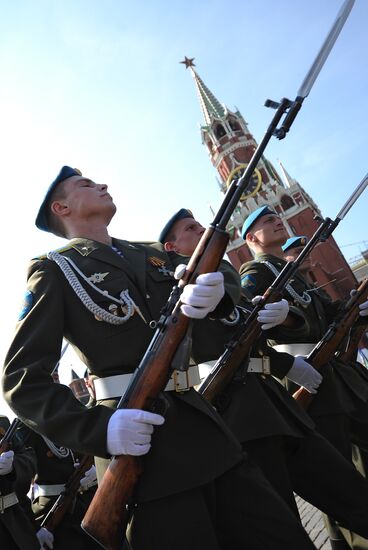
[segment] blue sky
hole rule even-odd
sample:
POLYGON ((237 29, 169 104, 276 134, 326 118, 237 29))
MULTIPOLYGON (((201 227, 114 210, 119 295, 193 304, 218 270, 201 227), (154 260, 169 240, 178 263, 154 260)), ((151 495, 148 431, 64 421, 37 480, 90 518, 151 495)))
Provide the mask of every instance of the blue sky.
MULTIPOLYGON (((342 4, 342 0, 189 0, 182 2, 164 0, 146 1, 14 0, 1 4, 0 35, 0 140, 2 163, 3 210, 0 223, 4 241, 1 280, 3 300, 1 359, 9 343, 24 291, 27 261, 31 258, 64 243, 60 240, 34 228, 34 218, 46 188, 64 164, 75 166, 97 182, 107 183, 119 210, 110 228, 114 236, 134 240, 155 240, 167 219, 181 207, 191 208, 204 225, 211 221, 210 205, 216 210, 221 200, 214 169, 201 142, 199 128, 202 116, 190 73, 179 63, 185 55, 195 58, 198 73, 217 98, 231 109, 238 107, 259 142, 274 113, 263 106, 265 99, 294 98, 301 82, 342 4)), ((367 90, 368 79, 366 29, 368 6, 367 0, 356 0, 352 13, 287 138, 280 142, 273 139, 265 154, 276 166, 278 158, 319 205, 323 214, 333 218, 368 170, 366 129, 368 120, 367 90)), ((365 245, 345 246, 367 240, 367 191, 337 229, 335 236, 347 258, 357 255, 365 245)))

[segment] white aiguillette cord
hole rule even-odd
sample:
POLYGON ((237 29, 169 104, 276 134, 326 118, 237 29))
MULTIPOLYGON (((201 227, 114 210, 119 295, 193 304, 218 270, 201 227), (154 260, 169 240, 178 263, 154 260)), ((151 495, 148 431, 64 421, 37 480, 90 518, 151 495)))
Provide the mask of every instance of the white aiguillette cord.
MULTIPOLYGON (((83 304, 89 311, 102 320, 113 325, 120 325, 126 323, 136 310, 139 314, 141 312, 130 296, 128 290, 123 290, 120 294, 121 300, 109 295, 107 291, 103 291, 91 282, 86 276, 76 265, 70 258, 62 256, 57 252, 48 252, 47 257, 58 265, 61 270, 74 291, 83 304), (81 284, 73 270, 74 269, 84 281, 97 292, 103 296, 108 298, 127 309, 127 313, 121 317, 110 313, 102 308, 93 301, 81 284)), ((141 314, 139 315, 145 320, 141 314)))

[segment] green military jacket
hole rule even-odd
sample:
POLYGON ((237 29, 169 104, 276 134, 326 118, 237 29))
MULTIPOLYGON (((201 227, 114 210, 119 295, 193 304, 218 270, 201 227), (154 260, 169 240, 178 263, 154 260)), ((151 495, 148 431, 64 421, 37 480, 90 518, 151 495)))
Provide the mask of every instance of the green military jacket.
MULTIPOLYGON (((107 245, 85 239, 73 239, 60 253, 74 272, 78 270, 79 286, 70 282, 57 264, 46 257, 37 258, 30 264, 25 307, 18 323, 15 336, 7 355, 3 380, 5 396, 10 405, 29 426, 44 434, 55 443, 83 453, 103 457, 107 457, 106 442, 107 423, 113 413, 111 401, 88 409, 76 399, 68 387, 53 383, 50 373, 59 359, 63 336, 69 341, 93 376, 101 377, 134 372, 154 334, 151 321, 157 321, 174 284, 173 272, 175 267, 160 243, 131 243, 114 239, 112 244, 121 251, 123 258, 107 245), (122 323, 117 325, 101 320, 104 311, 122 318, 134 301, 134 313, 122 323), (123 291, 130 296, 128 306, 116 304, 123 291), (90 303, 92 311, 85 306, 86 301, 90 303), (72 287, 78 287, 78 294, 72 287)), ((175 493, 210 481, 241 460, 240 446, 216 413, 194 390, 182 393, 166 392, 170 406, 163 426, 155 429, 151 450, 144 459, 145 466, 137 494, 139 499, 149 499, 175 493)), ((239 276, 227 262, 223 267, 226 284, 226 295, 212 315, 226 316, 237 301, 240 293, 239 276)))
MULTIPOLYGON (((284 292, 286 298, 302 313, 306 320, 304 328, 296 331, 279 326, 277 332, 273 336, 271 342, 275 344, 294 343, 317 343, 324 335, 329 325, 341 310, 343 302, 337 301, 333 302, 326 292, 319 290, 308 284, 302 275, 296 272, 289 283, 300 298, 308 294, 311 298, 309 305, 301 305, 297 299, 286 290, 284 292)), ((368 397, 365 389, 362 395, 361 381, 354 370, 337 364, 327 364, 321 370, 323 381, 309 409, 310 414, 317 416, 326 414, 341 413, 352 413, 353 407, 352 402, 368 397)), ((268 254, 258 254, 255 259, 242 265, 240 269, 241 284, 248 295, 262 294, 274 280, 275 276, 264 262, 269 262, 280 272, 286 263, 283 259, 268 254)), ((295 385, 290 388, 291 392, 295 391, 295 385)))
MULTIPOLYGON (((217 409, 241 443, 257 439, 278 435, 297 437, 302 437, 314 427, 313 421, 297 404, 281 384, 270 375, 281 377, 291 368, 294 358, 286 353, 279 353, 266 344, 266 336, 262 336, 253 346, 251 353, 251 357, 269 356, 271 375, 247 372, 248 360, 244 358, 244 363, 239 369, 233 380, 214 402, 217 409)), ((219 358, 241 323, 246 318, 252 306, 248 304, 246 307, 237 308, 239 315, 239 322, 230 326, 227 320, 208 320, 194 328, 196 338, 193 350, 193 356, 196 362, 200 363, 205 361, 205 357, 215 360, 219 358), (214 343, 210 348, 204 344, 206 328, 208 324, 214 325, 211 330, 215 334, 214 343)))
MULTIPOLYGON (((321 293, 308 284, 302 275, 297 272, 291 279, 290 284, 297 294, 302 297, 304 292, 309 291, 307 294, 312 299, 310 305, 306 306, 301 305, 286 289, 284 293, 289 302, 302 313, 306 322, 297 333, 294 329, 289 329, 285 327, 278 327, 277 337, 274 338, 277 343, 312 342, 318 342, 325 332, 329 323, 340 309, 340 304, 335 304, 327 297, 326 293, 321 293)), ((263 261, 269 262, 280 272, 286 264, 284 260, 272 255, 262 254, 258 254, 254 261, 247 262, 241 266, 240 271, 241 283, 246 292, 252 296, 263 293, 275 280, 275 276, 263 261)))
MULTIPOLYGON (((21 549, 26 548, 32 550, 39 550, 39 545, 36 535, 36 528, 25 509, 25 503, 32 479, 35 474, 36 468, 36 464, 35 453, 30 447, 26 447, 16 431, 12 441, 11 447, 14 452, 13 469, 10 473, 4 476, 0 476, 0 497, 15 492, 18 498, 18 503, 4 510, 0 515, 0 542, 2 529, 7 530, 16 545, 21 549)), ((4 416, 0 416, 0 440, 10 425, 8 418, 4 416)))

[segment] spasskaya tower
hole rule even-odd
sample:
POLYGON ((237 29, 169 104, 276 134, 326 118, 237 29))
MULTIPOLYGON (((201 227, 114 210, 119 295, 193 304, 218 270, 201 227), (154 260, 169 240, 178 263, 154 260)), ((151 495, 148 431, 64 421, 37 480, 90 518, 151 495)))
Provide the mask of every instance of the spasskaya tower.
MULTIPOLYGON (((230 241, 227 251, 228 257, 236 268, 253 257, 241 236, 241 228, 245 219, 252 212, 264 204, 270 205, 281 216, 290 236, 303 235, 311 237, 319 225, 314 216, 321 215, 318 207, 298 182, 290 176, 280 161, 280 174, 264 155, 253 175, 249 191, 243 195, 233 215, 229 225, 230 241)), ((217 170, 220 177, 221 190, 225 192, 232 179, 240 176, 250 160, 257 146, 256 142, 239 110, 232 111, 225 105, 220 103, 195 70, 194 58, 185 58, 182 62, 190 71, 193 77, 204 119, 200 129, 203 144, 206 148, 212 163, 217 170)), ((351 290, 356 284, 356 280, 346 260, 332 236, 326 242, 318 244, 311 254, 312 269, 309 273, 310 278, 317 286, 325 285, 325 289, 333 299, 346 298, 351 290)))

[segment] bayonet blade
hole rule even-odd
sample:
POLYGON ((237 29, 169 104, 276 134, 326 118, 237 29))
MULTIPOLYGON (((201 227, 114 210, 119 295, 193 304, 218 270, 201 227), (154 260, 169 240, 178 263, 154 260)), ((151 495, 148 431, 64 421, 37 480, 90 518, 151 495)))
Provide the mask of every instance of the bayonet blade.
POLYGON ((364 191, 368 185, 368 172, 355 190, 354 192, 349 198, 345 204, 337 215, 336 219, 340 221, 344 218, 349 211, 353 205, 364 191))
POLYGON ((333 25, 318 53, 316 58, 307 74, 298 91, 297 96, 303 98, 307 97, 316 79, 328 56, 347 19, 354 4, 355 0, 345 0, 345 1, 339 12, 333 25))

